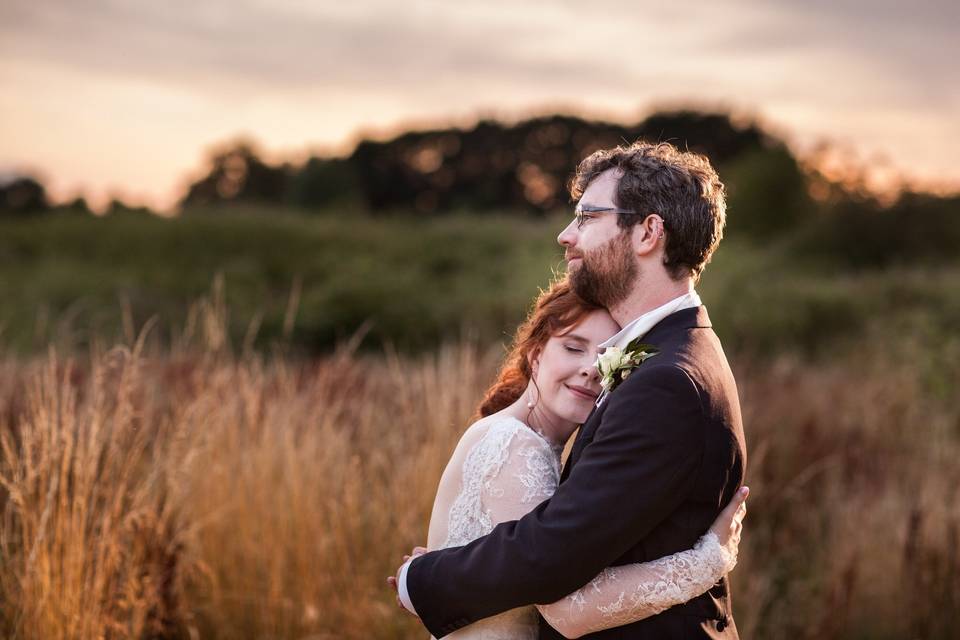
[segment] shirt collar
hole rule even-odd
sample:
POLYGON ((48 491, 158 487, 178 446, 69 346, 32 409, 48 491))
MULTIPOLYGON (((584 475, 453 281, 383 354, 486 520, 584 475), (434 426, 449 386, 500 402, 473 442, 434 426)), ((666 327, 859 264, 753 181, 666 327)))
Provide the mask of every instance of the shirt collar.
POLYGON ((691 291, 641 315, 626 325, 616 334, 598 346, 602 348, 617 346, 623 349, 632 341, 643 336, 662 320, 668 316, 684 309, 700 306, 702 303, 696 291, 691 291))

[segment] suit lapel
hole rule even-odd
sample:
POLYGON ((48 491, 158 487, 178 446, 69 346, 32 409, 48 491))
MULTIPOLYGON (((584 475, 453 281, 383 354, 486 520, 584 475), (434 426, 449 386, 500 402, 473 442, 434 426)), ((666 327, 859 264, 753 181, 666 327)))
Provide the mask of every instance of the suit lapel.
MULTIPOLYGON (((681 310, 666 317, 648 331, 644 337, 644 341, 654 345, 659 345, 669 341, 670 335, 675 332, 697 327, 705 327, 710 328, 711 324, 705 306, 700 306, 681 310)), ((587 419, 580 428, 569 455, 561 473, 561 483, 565 480, 585 447, 592 441, 594 434, 599 426, 605 409, 610 400, 607 396, 600 405, 593 408, 587 419)))

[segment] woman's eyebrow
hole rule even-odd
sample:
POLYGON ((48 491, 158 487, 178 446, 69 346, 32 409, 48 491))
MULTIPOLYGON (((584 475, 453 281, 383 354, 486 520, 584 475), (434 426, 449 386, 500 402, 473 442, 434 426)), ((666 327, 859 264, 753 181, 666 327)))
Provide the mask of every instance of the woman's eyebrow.
POLYGON ((568 339, 572 339, 572 340, 586 344, 590 344, 590 341, 586 338, 582 336, 575 333, 568 333, 562 335, 563 338, 568 339))

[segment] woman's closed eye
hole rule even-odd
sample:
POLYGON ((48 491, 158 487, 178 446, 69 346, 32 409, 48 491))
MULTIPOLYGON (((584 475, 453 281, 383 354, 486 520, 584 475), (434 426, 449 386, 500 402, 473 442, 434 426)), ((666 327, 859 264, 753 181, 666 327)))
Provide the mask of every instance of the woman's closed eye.
POLYGON ((584 351, 583 349, 576 347, 568 345, 565 345, 564 348, 569 352, 579 353, 583 353, 584 351))

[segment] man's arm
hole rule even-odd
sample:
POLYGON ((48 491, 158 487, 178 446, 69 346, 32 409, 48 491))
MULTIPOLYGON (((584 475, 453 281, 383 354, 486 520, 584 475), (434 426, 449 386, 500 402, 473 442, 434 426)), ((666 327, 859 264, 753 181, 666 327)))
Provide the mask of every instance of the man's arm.
POLYGON ((522 605, 552 602, 579 588, 640 541, 684 500, 693 486, 703 457, 704 423, 698 391, 686 373, 673 366, 647 367, 635 371, 610 398, 592 442, 584 449, 573 471, 554 496, 517 521, 501 523, 490 534, 463 547, 440 550, 420 556, 408 566, 405 585, 414 607, 427 629, 438 638, 472 622, 522 605))

